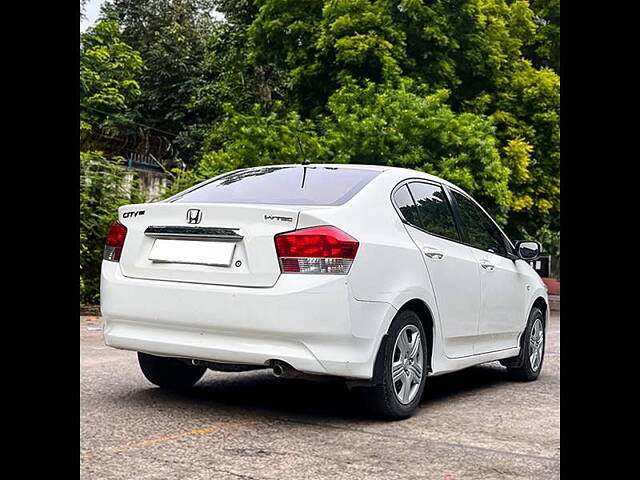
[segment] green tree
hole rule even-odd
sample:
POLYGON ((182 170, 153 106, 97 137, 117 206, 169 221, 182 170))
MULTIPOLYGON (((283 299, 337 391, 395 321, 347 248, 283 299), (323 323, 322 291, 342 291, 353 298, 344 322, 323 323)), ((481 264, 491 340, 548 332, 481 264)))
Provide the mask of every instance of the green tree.
POLYGON ((182 147, 185 161, 193 164, 193 156, 197 148, 185 132, 191 130, 197 135, 199 131, 194 125, 211 122, 215 117, 209 116, 207 111, 198 108, 194 103, 197 98, 197 91, 201 86, 202 66, 206 51, 206 45, 216 22, 212 16, 213 2, 209 0, 109 0, 102 6, 102 17, 117 21, 121 25, 123 37, 127 43, 140 52, 146 67, 140 78, 141 94, 134 105, 141 123, 169 133, 172 139, 180 135, 177 144, 182 147))
POLYGON ((247 38, 247 30, 256 12, 250 0, 246 0, 235 5, 236 9, 229 7, 230 1, 215 2, 217 9, 226 15, 225 21, 213 25, 210 35, 205 40, 204 53, 199 66, 199 73, 191 79, 191 94, 186 106, 193 118, 191 122, 184 124, 176 139, 176 144, 190 158, 197 158, 199 151, 212 123, 224 116, 224 103, 231 103, 238 111, 248 111, 260 98, 259 77, 248 57, 247 38))
POLYGON ((315 162, 380 164, 415 169, 442 176, 456 183, 481 199, 499 220, 504 220, 511 197, 507 189, 509 171, 501 162, 492 127, 486 118, 470 113, 456 114, 446 105, 447 93, 443 91, 427 96, 419 96, 404 89, 368 82, 362 87, 352 80, 336 91, 329 100, 326 115, 315 118, 317 123, 285 108, 284 104, 277 103, 271 113, 263 114, 259 104, 248 114, 236 112, 229 107, 224 120, 215 125, 204 148, 205 152, 193 181, 214 176, 232 169, 274 164, 300 163, 305 159, 315 162))
POLYGON ((398 78, 401 72, 399 62, 404 56, 404 33, 392 23, 384 2, 364 0, 336 0, 321 2, 310 0, 261 0, 259 13, 249 30, 252 47, 252 58, 257 64, 286 72, 288 92, 294 105, 304 116, 322 113, 330 95, 345 82, 353 79, 365 81, 388 82, 398 78))
POLYGON ((107 159, 101 152, 93 151, 80 153, 80 288, 81 303, 91 304, 97 302, 99 297, 99 287, 100 269, 106 235, 110 224, 117 219, 117 208, 125 204, 145 201, 134 181, 129 182, 124 175, 124 169, 118 162, 107 159))
POLYGON ((324 71, 316 62, 316 50, 315 46, 319 33, 319 23, 322 18, 322 3, 315 0, 257 0, 256 4, 261 8, 248 29, 247 35, 250 45, 248 55, 250 62, 254 64, 256 70, 262 73, 260 90, 262 95, 262 105, 268 108, 271 100, 281 100, 301 110, 308 110, 319 104, 317 98, 327 98, 331 90, 329 79, 323 75, 324 71))
POLYGON ((543 226, 547 226, 557 231, 559 227, 560 203, 560 181, 559 177, 560 155, 560 79, 552 70, 546 69, 539 70, 532 67, 529 62, 523 61, 520 65, 520 70, 510 77, 495 96, 495 109, 490 116, 490 120, 496 127, 497 136, 503 148, 505 163, 513 170, 509 187, 513 195, 509 225, 512 236, 524 231, 535 231, 543 226))
POLYGON ((118 23, 112 20, 102 20, 81 36, 80 61, 81 143, 80 164, 80 291, 82 303, 94 303, 98 301, 100 267, 105 238, 109 224, 117 219, 117 208, 124 204, 143 200, 134 180, 127 181, 124 170, 120 165, 122 159, 110 160, 98 149, 104 147, 109 150, 113 137, 125 133, 131 128, 133 120, 131 106, 141 93, 137 78, 144 67, 140 54, 123 40, 118 23))
MULTIPOLYGON (((373 82, 392 90, 400 88, 419 96, 432 95, 445 88, 449 93, 447 101, 453 112, 486 115, 492 124, 502 165, 509 171, 508 190, 506 205, 509 231, 516 234, 526 228, 535 230, 545 225, 558 229, 559 211, 559 77, 553 71, 535 66, 525 57, 538 42, 547 18, 553 20, 553 1, 539 1, 533 10, 525 0, 381 0, 363 1, 329 0, 322 2, 279 0, 261 0, 259 13, 249 30, 254 60, 286 73, 288 92, 284 102, 303 115, 316 121, 332 108, 330 98, 343 87, 355 81, 361 86, 373 82)), ((472 168, 464 173, 474 176, 483 173, 472 168)), ((412 145, 398 144, 393 148, 410 149, 412 145)), ((365 123, 376 120, 364 116, 360 119, 365 123)), ((404 141, 419 141, 417 135, 404 141)))
POLYGON ((130 106, 141 93, 137 79, 143 68, 143 63, 139 53, 123 41, 118 24, 114 21, 101 21, 81 35, 80 58, 80 114, 83 148, 91 148, 104 142, 100 136, 112 136, 130 126, 131 119, 130 106))
POLYGON ((213 128, 204 147, 204 154, 197 170, 198 178, 208 178, 234 169, 276 164, 301 163, 305 158, 315 162, 323 157, 323 150, 316 132, 316 125, 309 119, 303 120, 298 113, 286 109, 283 104, 277 102, 269 114, 263 114, 260 105, 256 104, 249 113, 236 112, 229 104, 224 119, 213 128))
POLYGON ((534 20, 538 26, 535 38, 527 46, 526 53, 528 58, 532 60, 535 66, 540 67, 547 67, 553 69, 558 75, 560 72, 560 0, 530 0, 530 5, 534 15, 534 20))
POLYGON ((507 188, 509 170, 502 164, 494 135, 494 129, 486 118, 470 113, 455 114, 446 103, 449 94, 444 90, 425 96, 417 95, 403 88, 394 88, 369 82, 363 87, 353 84, 347 85, 336 91, 327 104, 330 114, 325 118, 326 140, 326 158, 339 162, 378 164, 414 169, 440 176, 457 184, 476 196, 496 217, 497 221, 505 221, 510 201, 510 194, 507 188))

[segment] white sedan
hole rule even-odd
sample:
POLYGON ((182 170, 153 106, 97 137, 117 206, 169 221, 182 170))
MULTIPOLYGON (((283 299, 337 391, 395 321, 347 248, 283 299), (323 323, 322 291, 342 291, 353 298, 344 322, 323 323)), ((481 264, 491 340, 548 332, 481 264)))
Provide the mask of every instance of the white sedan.
POLYGON ((428 377, 499 359, 517 380, 535 380, 541 371, 549 310, 545 285, 528 262, 540 254, 538 242, 511 242, 493 220, 466 192, 441 178, 411 170, 379 166, 349 165, 280 165, 237 170, 199 184, 162 202, 120 206, 119 221, 112 225, 107 237, 101 276, 101 304, 106 345, 137 352, 142 373, 153 383, 164 388, 186 388, 196 383, 207 369, 232 372, 270 367, 276 376, 293 377, 327 376, 343 378, 378 413, 389 418, 406 418, 417 408, 428 377))

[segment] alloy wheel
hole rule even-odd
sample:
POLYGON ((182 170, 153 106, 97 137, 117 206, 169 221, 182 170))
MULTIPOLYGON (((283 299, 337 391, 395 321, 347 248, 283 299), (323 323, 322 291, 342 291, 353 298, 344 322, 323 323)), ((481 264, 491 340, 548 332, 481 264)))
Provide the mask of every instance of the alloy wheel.
POLYGON ((530 337, 529 354, 529 358, 531 369, 535 372, 539 369, 542 361, 544 342, 544 331, 541 319, 537 318, 533 325, 530 337))
POLYGON ((420 332, 416 326, 412 325, 407 325, 400 332, 397 338, 394 346, 391 369, 391 373, 394 391, 399 402, 405 405, 410 403, 416 396, 421 384, 423 373, 423 350, 420 332))

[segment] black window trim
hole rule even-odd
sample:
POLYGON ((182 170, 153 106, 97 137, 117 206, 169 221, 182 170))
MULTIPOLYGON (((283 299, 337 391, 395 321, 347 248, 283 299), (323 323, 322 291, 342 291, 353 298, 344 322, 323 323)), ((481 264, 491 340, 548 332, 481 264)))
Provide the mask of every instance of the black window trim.
POLYGON ((454 206, 454 215, 456 218, 456 222, 460 224, 460 228, 464 231, 464 243, 472 248, 513 260, 517 260, 519 257, 512 252, 515 252, 515 247, 509 238, 486 210, 467 193, 456 187, 452 187, 448 185, 443 185, 451 202, 454 206), (477 247, 471 244, 468 236, 465 230, 459 210, 459 206, 452 192, 457 193, 470 201, 479 208, 482 213, 489 219, 498 230, 502 237, 507 253, 506 255, 477 247))
POLYGON ((392 205, 403 223, 424 233, 449 241, 470 247, 480 251, 495 255, 515 261, 520 258, 512 252, 516 251, 511 241, 488 213, 471 197, 457 187, 434 180, 417 177, 411 177, 401 181, 391 190, 390 199, 392 205), (452 239, 426 230, 409 222, 401 212, 394 199, 395 193, 405 185, 415 205, 417 205, 408 184, 412 182, 421 182, 441 187, 444 191, 454 218, 454 222, 458 231, 459 239, 452 239), (459 211, 459 207, 451 192, 454 191, 468 199, 482 211, 498 229, 503 238, 507 252, 507 255, 482 249, 474 246, 469 242, 459 211))
POLYGON ((393 206, 403 223, 424 233, 446 240, 456 243, 467 245, 462 239, 460 226, 457 220, 451 203, 448 194, 445 189, 445 185, 439 182, 422 178, 413 178, 413 177, 401 181, 392 189, 390 199, 393 206), (406 219, 397 205, 394 199, 395 193, 403 187, 407 187, 407 190, 414 204, 417 208, 417 203, 416 203, 410 188, 408 187, 409 183, 426 183, 441 188, 445 194, 445 198, 448 203, 458 235, 459 239, 454 239, 432 232, 413 224, 406 219))

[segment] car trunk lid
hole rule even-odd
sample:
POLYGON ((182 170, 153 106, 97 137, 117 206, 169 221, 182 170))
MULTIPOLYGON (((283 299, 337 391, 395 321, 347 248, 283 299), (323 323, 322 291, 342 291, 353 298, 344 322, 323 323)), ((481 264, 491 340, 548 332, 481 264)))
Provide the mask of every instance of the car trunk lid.
POLYGON ((274 285, 280 274, 280 268, 275 249, 274 235, 296 229, 299 209, 287 207, 249 204, 171 203, 160 202, 154 204, 130 205, 119 209, 120 220, 128 230, 120 262, 122 272, 126 277, 155 280, 254 287, 269 287, 274 285))

